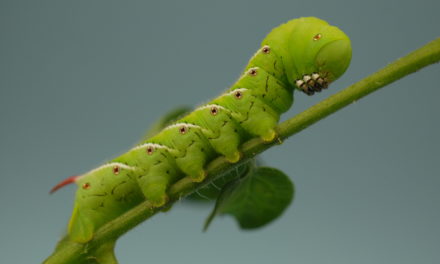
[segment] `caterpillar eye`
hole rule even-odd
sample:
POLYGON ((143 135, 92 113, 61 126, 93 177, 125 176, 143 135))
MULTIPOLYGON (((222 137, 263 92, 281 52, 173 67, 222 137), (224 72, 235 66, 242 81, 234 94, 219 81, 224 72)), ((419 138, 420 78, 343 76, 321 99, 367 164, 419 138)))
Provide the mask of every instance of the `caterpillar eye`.
POLYGON ((319 33, 317 34, 313 37, 313 41, 317 41, 321 39, 322 37, 323 36, 319 33))
POLYGON ((182 126, 179 130, 180 134, 186 134, 188 130, 189 129, 185 126, 182 126))
POLYGON ((114 166, 113 168, 113 172, 115 175, 119 174, 120 168, 119 170, 119 166, 114 166))
POLYGON ((218 108, 214 106, 212 107, 211 107, 210 111, 211 115, 215 116, 216 115, 218 114, 218 108))
POLYGON ((149 146, 146 150, 146 151, 148 155, 152 155, 154 151, 154 148, 151 146, 149 146))
POLYGON ((236 91, 235 94, 234 94, 237 99, 241 99, 242 97, 242 93, 240 91, 236 91))
POLYGON ((262 52, 266 54, 269 54, 270 52, 270 47, 267 45, 266 45, 262 48, 262 52))
POLYGON ((90 183, 86 182, 88 183, 84 183, 82 186, 83 190, 84 188, 85 190, 90 188, 90 183))

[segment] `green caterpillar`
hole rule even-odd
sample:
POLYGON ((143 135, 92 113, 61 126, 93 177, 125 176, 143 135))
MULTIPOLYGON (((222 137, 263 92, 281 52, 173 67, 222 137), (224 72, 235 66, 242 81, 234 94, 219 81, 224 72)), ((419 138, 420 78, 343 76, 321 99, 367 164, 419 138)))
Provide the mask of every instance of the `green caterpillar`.
POLYGON ((53 188, 52 192, 69 183, 76 183, 79 187, 77 191, 73 213, 68 226, 68 235, 71 240, 83 243, 91 240, 96 230, 100 227, 146 199, 150 200, 157 207, 164 205, 167 201, 167 188, 182 177, 188 176, 195 182, 202 182, 206 178, 205 164, 222 154, 231 163, 239 162, 241 155, 238 147, 245 141, 256 136, 268 142, 273 141, 277 136, 275 129, 281 114, 289 109, 293 103, 293 93, 296 88, 309 95, 327 88, 328 84, 340 77, 346 71, 351 59, 351 46, 349 38, 339 29, 318 18, 308 17, 292 20, 272 30, 263 41, 260 48, 250 60, 240 78, 224 93, 210 102, 199 107, 122 155, 96 169, 82 175, 69 178, 53 188))

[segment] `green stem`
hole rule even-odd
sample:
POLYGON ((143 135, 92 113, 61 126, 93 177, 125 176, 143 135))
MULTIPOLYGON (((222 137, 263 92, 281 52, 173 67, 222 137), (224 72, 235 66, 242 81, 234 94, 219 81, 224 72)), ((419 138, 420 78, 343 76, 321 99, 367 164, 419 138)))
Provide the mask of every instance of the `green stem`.
MULTIPOLYGON (((433 41, 390 64, 384 68, 328 98, 290 119, 280 124, 277 128, 279 136, 279 141, 267 144, 258 138, 252 139, 242 145, 243 158, 241 163, 246 161, 277 143, 293 135, 342 108, 377 90, 382 87, 418 70, 440 60, 440 37, 433 41)), ((55 251, 44 263, 49 264, 73 263, 89 251, 110 241, 114 241, 120 236, 165 208, 154 208, 148 200, 100 228, 91 241, 86 244, 73 243, 64 238, 55 251)), ((208 177, 204 182, 199 184, 194 183, 187 177, 172 185, 169 192, 170 200, 165 207, 170 207, 177 200, 195 191, 199 188, 217 178, 229 170, 234 169, 237 164, 230 164, 223 157, 219 157, 207 165, 208 177)))

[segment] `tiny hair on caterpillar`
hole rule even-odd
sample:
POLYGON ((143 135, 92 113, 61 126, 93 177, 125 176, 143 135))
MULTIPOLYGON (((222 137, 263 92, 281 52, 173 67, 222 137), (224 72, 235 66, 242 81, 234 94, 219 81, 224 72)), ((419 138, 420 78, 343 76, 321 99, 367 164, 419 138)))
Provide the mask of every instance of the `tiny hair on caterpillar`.
POLYGON ((254 137, 259 137, 268 143, 277 139, 276 127, 280 119, 280 115, 288 110, 293 104, 295 90, 311 95, 326 88, 346 71, 351 59, 351 41, 340 29, 314 17, 305 17, 291 20, 273 29, 262 41, 260 47, 252 57, 236 82, 216 98, 179 118, 148 137, 125 153, 86 173, 68 178, 54 187, 51 193, 72 182, 78 186, 73 211, 67 229, 69 240, 80 243, 86 243, 92 239, 97 229, 144 201, 149 200, 157 208, 168 203, 168 187, 183 177, 188 177, 194 182, 201 182, 207 177, 206 165, 215 158, 223 155, 230 163, 238 163, 242 157, 239 149, 242 143, 254 137))

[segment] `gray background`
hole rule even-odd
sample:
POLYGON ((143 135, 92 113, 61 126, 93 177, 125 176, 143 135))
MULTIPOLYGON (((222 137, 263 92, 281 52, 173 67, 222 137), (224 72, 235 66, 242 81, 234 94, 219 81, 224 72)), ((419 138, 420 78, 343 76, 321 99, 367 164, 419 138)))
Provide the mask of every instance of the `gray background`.
MULTIPOLYGON (((178 104, 198 105, 219 94, 236 79, 249 58, 270 29, 292 18, 312 15, 322 18, 343 29, 351 38, 354 52, 351 66, 343 77, 322 94, 313 97, 297 94, 295 106, 283 118, 290 117, 440 35, 439 0, 401 1, 308 1, 187 1, 154 3, 143 1, 0 1, 0 197, 0 263, 39 263, 51 253, 69 218, 74 194, 73 185, 49 197, 48 191, 55 183, 68 176, 84 172, 123 152, 133 145, 155 119, 178 104)), ((116 252, 121 263, 427 263, 440 263, 439 165, 439 65, 434 65, 395 83, 375 93, 311 127, 262 155, 266 164, 280 168, 291 176, 297 187, 296 199, 284 216, 266 228, 253 232, 241 232, 232 218, 224 217, 215 220, 207 233, 201 233, 202 223, 211 208, 180 203, 167 213, 157 215, 120 239, 116 252)))

